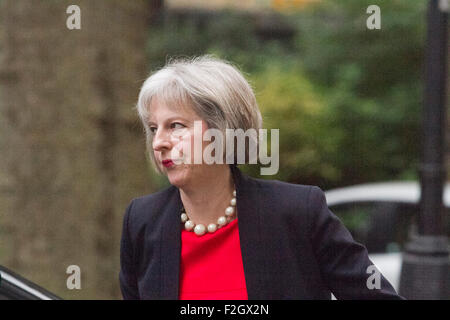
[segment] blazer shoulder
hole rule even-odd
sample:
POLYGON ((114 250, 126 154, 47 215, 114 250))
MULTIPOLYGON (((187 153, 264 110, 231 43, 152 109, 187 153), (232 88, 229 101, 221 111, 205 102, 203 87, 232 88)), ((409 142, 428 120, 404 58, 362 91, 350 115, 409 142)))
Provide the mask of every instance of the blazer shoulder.
POLYGON ((135 223, 143 222, 142 223, 151 221, 158 217, 156 213, 163 212, 164 207, 168 202, 173 201, 173 199, 176 195, 177 191, 176 187, 170 185, 169 187, 151 194, 145 195, 138 197, 132 199, 130 204, 131 208, 130 214, 130 218, 135 223))
POLYGON ((309 197, 313 189, 321 189, 317 187, 312 185, 291 183, 274 179, 270 180, 255 178, 251 178, 258 186, 261 192, 266 196, 275 197, 279 199, 294 199, 307 200, 309 197))
POLYGON ((309 220, 311 219, 308 218, 312 213, 318 207, 325 197, 323 192, 319 187, 311 185, 291 183, 273 179, 271 180, 252 178, 253 182, 258 192, 259 198, 264 204, 263 206, 267 207, 270 203, 276 206, 276 210, 274 210, 274 214, 287 217, 302 217, 309 220))
POLYGON ((134 206, 146 206, 153 205, 156 203, 162 202, 166 200, 172 196, 176 190, 176 186, 175 188, 172 184, 171 186, 153 193, 133 198, 132 201, 134 204, 134 206))

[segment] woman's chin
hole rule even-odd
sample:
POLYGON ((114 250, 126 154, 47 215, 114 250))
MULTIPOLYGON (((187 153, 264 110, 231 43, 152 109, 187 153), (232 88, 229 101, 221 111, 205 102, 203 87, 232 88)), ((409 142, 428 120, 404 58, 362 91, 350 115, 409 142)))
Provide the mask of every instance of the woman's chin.
POLYGON ((168 181, 169 179, 170 184, 175 186, 179 188, 180 187, 184 186, 186 182, 186 179, 184 175, 179 172, 173 172, 176 170, 169 170, 167 173, 168 181))

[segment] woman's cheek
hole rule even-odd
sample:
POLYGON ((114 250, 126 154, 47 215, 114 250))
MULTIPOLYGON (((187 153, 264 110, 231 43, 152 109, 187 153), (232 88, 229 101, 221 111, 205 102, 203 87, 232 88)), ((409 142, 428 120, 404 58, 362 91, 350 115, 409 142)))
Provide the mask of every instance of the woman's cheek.
MULTIPOLYGON (((194 130, 190 130, 185 128, 186 129, 180 129, 173 132, 172 139, 173 146, 172 151, 173 155, 172 159, 182 159, 183 162, 188 162, 186 158, 190 157, 190 162, 187 164, 194 164, 194 160, 195 158, 194 154, 195 150, 195 139, 194 130)), ((204 143, 202 138, 203 136, 197 138, 202 144, 201 152, 202 152, 200 156, 203 162, 203 155, 204 143)), ((203 134, 206 129, 203 126, 203 134)))
POLYGON ((174 164, 178 164, 185 163, 187 159, 185 158, 189 156, 189 153, 191 153, 191 162, 189 163, 193 163, 193 139, 189 136, 185 135, 182 137, 180 137, 174 141, 173 142, 173 147, 171 151, 171 159, 176 160, 174 164), (178 161, 179 163, 176 162, 178 161))

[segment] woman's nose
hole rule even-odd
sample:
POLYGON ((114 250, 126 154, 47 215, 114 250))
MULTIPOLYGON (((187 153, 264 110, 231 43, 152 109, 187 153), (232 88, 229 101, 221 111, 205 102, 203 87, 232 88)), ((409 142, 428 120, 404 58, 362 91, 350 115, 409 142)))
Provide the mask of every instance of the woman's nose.
POLYGON ((156 151, 161 151, 165 149, 170 149, 171 147, 170 135, 164 130, 157 130, 154 136, 153 141, 153 149, 156 151))

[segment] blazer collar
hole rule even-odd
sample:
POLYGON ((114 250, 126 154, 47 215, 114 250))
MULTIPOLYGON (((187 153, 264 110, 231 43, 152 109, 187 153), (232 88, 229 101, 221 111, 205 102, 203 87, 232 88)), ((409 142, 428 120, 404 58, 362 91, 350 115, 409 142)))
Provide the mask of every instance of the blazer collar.
MULTIPOLYGON (((262 280, 264 279, 263 274, 265 259, 261 254, 263 246, 261 237, 263 233, 261 222, 257 184, 255 180, 244 174, 234 164, 230 166, 236 189, 236 190, 239 236, 247 291, 249 299, 260 299, 264 284, 262 280)), ((180 222, 180 215, 182 204, 179 189, 173 186, 171 186, 172 191, 164 214, 165 219, 162 227, 161 244, 161 281, 160 288, 161 298, 175 300, 179 299, 179 283, 181 248, 181 235, 182 225, 180 222)))

